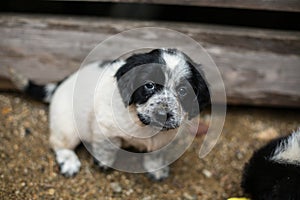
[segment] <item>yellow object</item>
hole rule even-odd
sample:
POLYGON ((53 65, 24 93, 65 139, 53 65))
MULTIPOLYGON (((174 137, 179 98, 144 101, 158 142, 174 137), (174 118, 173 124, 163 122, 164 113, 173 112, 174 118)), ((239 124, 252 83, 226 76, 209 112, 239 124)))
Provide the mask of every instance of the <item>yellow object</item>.
POLYGON ((251 200, 248 198, 230 198, 227 200, 251 200))

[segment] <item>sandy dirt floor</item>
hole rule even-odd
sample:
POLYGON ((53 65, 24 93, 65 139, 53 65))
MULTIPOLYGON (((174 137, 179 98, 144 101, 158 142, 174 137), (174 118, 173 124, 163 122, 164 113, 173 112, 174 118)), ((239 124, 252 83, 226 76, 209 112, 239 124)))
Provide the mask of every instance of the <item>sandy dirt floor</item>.
POLYGON ((0 199, 112 199, 139 199, 143 200, 162 199, 178 200, 183 199, 219 200, 234 196, 244 196, 240 187, 241 175, 244 163, 249 159, 253 151, 261 146, 274 137, 285 135, 300 126, 300 111, 293 109, 274 109, 243 107, 229 107, 224 128, 221 136, 216 146, 210 154, 203 159, 198 159, 198 153, 204 137, 203 135, 196 138, 191 146, 183 156, 171 165, 171 176, 163 182, 152 182, 143 174, 133 174, 116 171, 106 174, 98 171, 94 165, 91 157, 82 145, 77 151, 82 164, 81 170, 74 178, 66 178, 60 175, 58 167, 55 162, 54 155, 49 146, 48 141, 49 134, 48 127, 48 106, 31 100, 19 94, 9 93, 0 93, 0 199))

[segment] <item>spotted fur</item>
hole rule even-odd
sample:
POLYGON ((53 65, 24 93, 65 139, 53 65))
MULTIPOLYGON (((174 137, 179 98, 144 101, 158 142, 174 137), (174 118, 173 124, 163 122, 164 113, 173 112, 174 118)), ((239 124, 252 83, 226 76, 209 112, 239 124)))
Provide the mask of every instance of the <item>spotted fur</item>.
POLYGON ((252 200, 296 200, 300 199, 300 159, 299 155, 300 149, 300 128, 299 130, 288 136, 273 140, 266 145, 255 152, 249 162, 245 166, 243 175, 242 186, 245 193, 249 194, 252 200))
MULTIPOLYGON (((71 176, 79 172, 80 164, 74 150, 82 140, 91 144, 93 155, 99 167, 103 168, 107 165, 111 166, 116 158, 116 149, 112 149, 106 139, 114 141, 116 147, 132 146, 139 150, 146 151, 154 151, 160 149, 171 141, 184 121, 197 115, 209 102, 209 92, 201 66, 193 63, 189 57, 176 49, 156 49, 146 53, 135 54, 124 60, 120 60, 92 63, 71 75, 59 84, 38 85, 26 79, 18 77, 14 74, 16 84, 22 85, 21 89, 32 96, 42 100, 50 102, 50 143, 56 154, 57 161, 61 167, 61 173, 67 176, 71 176), (112 101, 115 113, 111 106, 112 101), (132 135, 125 134, 124 132, 131 133, 132 135)), ((144 159, 144 168, 151 170, 152 177, 159 180, 167 177, 169 170, 165 168, 159 171, 153 171, 159 164, 164 162, 162 157, 158 157, 156 161, 144 159)))

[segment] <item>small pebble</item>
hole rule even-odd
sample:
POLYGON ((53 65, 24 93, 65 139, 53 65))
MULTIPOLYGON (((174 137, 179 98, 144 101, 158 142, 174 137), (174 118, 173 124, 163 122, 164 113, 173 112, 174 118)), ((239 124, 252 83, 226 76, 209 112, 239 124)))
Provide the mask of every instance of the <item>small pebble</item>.
POLYGON ((142 199, 143 200, 151 200, 153 198, 151 196, 147 196, 142 199))
POLYGON ((195 197, 194 197, 189 194, 185 192, 183 194, 183 198, 187 200, 195 200, 195 197))
POLYGON ((168 193, 170 194, 174 194, 174 190, 169 190, 168 193))
POLYGON ((6 115, 10 113, 12 110, 10 107, 4 107, 1 111, 2 116, 3 115, 6 115))
POLYGON ((128 196, 132 194, 134 192, 133 189, 130 189, 128 190, 124 193, 128 196))
POLYGON ((140 188, 137 188, 136 191, 136 192, 140 194, 144 191, 140 188))
POLYGON ((18 150, 19 148, 17 144, 14 144, 13 147, 14 150, 18 150))
POLYGON ((276 138, 279 137, 279 133, 274 128, 270 127, 271 128, 268 128, 262 131, 259 132, 254 136, 258 139, 264 141, 268 141, 276 138))
POLYGON ((15 99, 14 97, 14 102, 17 104, 21 103, 20 102, 20 98, 16 97, 15 99))
POLYGON ((106 178, 108 180, 112 180, 112 176, 111 175, 107 175, 106 178))
POLYGON ((46 115, 45 110, 41 109, 40 111, 39 109, 39 115, 45 115, 45 113, 46 115))
POLYGON ((205 169, 203 170, 202 171, 203 175, 207 178, 209 178, 213 175, 212 174, 209 170, 205 169))
POLYGON ((29 128, 25 128, 25 136, 27 136, 31 134, 31 130, 29 128))
POLYGON ((48 190, 48 194, 50 195, 54 195, 55 191, 55 189, 51 188, 48 190))
POLYGON ((118 182, 114 182, 110 184, 111 188, 112 188, 113 192, 117 193, 121 193, 122 192, 122 188, 118 182))
POLYGON ((126 185, 129 185, 130 184, 130 180, 126 179, 124 181, 126 185))
POLYGON ((236 154, 236 158, 239 160, 242 160, 244 156, 243 155, 241 152, 237 152, 236 154))
POLYGON ((26 135, 24 127, 20 127, 19 132, 22 137, 24 137, 26 135))

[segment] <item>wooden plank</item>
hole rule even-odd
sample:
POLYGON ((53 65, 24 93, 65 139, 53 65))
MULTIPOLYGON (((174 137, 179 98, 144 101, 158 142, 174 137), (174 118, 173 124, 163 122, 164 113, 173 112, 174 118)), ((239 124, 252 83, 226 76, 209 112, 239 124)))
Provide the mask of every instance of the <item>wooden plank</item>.
MULTIPOLYGON (((269 1, 261 0, 74 0, 77 1, 103 2, 126 3, 142 3, 153 4, 172 5, 195 6, 215 7, 228 8, 249 9, 262 10, 283 11, 296 12, 300 12, 300 0, 267 0, 269 1)), ((64 1, 70 1, 68 0, 61 0, 64 1)))
POLYGON ((14 90, 15 87, 14 86, 11 82, 8 77, 0 76, 0 91, 3 90, 14 90))
MULTIPOLYGON (((148 22, 94 18, 47 16, 2 15, 0 19, 0 33, 1 37, 0 44, 0 76, 8 77, 4 66, 13 66, 26 76, 38 82, 42 83, 60 80, 77 69, 81 62, 93 47, 110 36, 125 30, 140 27, 165 27, 185 33, 204 46, 218 66, 224 80, 228 97, 228 102, 232 104, 292 106, 300 107, 300 54, 299 50, 300 32, 288 32, 257 29, 201 25, 184 23, 148 22)), ((154 42, 164 44, 165 38, 161 38, 158 33, 150 34, 146 32, 140 35, 133 35, 124 39, 133 45, 140 42, 154 42)), ((104 47, 111 50, 99 53, 99 59, 113 59, 112 54, 117 48, 126 50, 128 46, 120 42, 115 46, 108 44, 104 47)), ((179 41, 174 41, 175 47, 189 48, 193 47, 179 41)), ((0 88, 6 88, 0 80, 0 88)))

